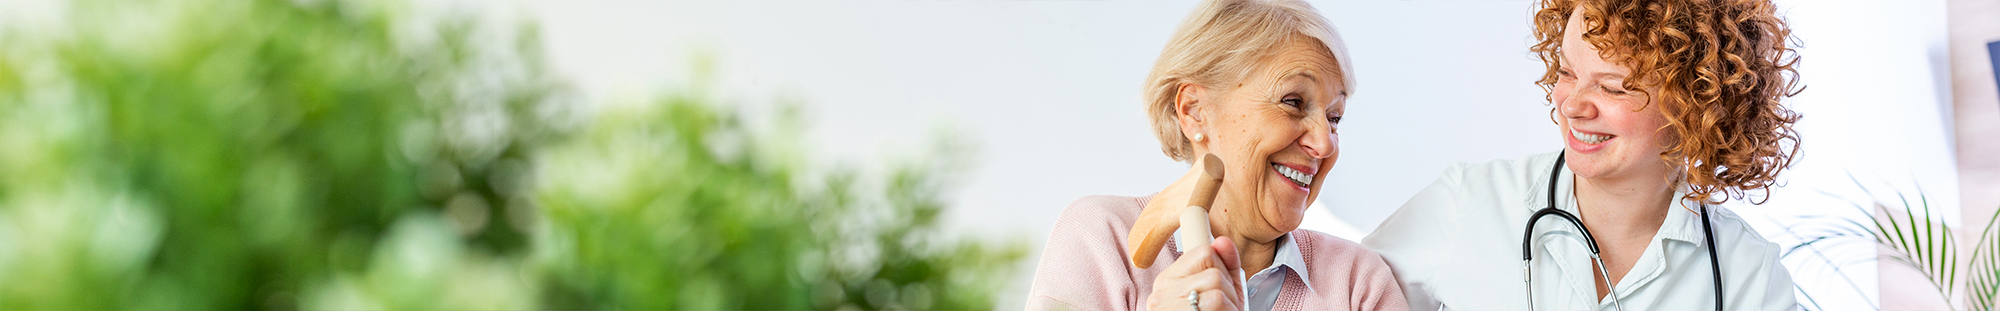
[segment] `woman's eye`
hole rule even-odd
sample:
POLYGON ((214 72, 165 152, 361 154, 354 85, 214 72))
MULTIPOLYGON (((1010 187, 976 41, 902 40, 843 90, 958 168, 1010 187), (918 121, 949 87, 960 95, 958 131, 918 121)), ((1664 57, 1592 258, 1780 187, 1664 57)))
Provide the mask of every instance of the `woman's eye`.
POLYGON ((1607 87, 1601 86, 1600 88, 1604 90, 1607 93, 1615 95, 1624 95, 1627 93, 1620 89, 1614 89, 1607 87))
POLYGON ((1328 118, 1329 122, 1336 125, 1340 123, 1343 117, 1341 116, 1332 116, 1328 118))
POLYGON ((1287 98, 1282 100, 1281 99, 1281 103, 1291 107, 1296 108, 1302 107, 1304 103, 1302 99, 1292 98, 1287 98))

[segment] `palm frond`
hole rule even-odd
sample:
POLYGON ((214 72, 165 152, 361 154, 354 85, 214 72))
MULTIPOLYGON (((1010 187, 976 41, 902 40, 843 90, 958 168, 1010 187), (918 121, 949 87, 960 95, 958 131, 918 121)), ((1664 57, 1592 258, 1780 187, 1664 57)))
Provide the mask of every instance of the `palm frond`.
MULTIPOLYGON (((1959 253, 1951 226, 1937 219, 1921 187, 1917 187, 1915 195, 1918 201, 1914 205, 1902 191, 1894 192, 1901 209, 1891 209, 1890 205, 1878 202, 1872 204, 1873 210, 1862 210, 1874 216, 1870 218, 1873 224, 1871 231, 1878 243, 1894 251, 1889 257, 1895 261, 1917 268, 1942 296, 1951 297, 1955 290, 1959 253)), ((1876 196, 1865 187, 1859 188, 1871 198, 1876 196)), ((1850 175, 1857 185, 1862 183, 1850 175)), ((1858 203, 1855 208, 1862 209, 1858 203)))
POLYGON ((1934 219, 1929 200, 1919 188, 1916 203, 1912 203, 1902 191, 1896 191, 1896 201, 1902 204, 1902 209, 1892 209, 1888 203, 1874 203, 1874 231, 1877 241, 1897 253, 1890 253, 1890 258, 1911 265, 1923 273, 1930 286, 1946 298, 1956 292, 1954 273, 1958 273, 1958 245, 1952 239, 1952 226, 1934 219))
MULTIPOLYGON (((2000 212, 1990 216, 1987 223, 1972 246, 1970 261, 1960 268, 1961 246, 1952 226, 1941 220, 1942 214, 1932 208, 1925 192, 1919 184, 1912 195, 1899 190, 1894 192, 1895 202, 1885 202, 1850 173, 1849 177, 1869 199, 1849 200, 1852 208, 1871 219, 1867 225, 1848 219, 1833 223, 1830 228, 1806 227, 1784 227, 1782 231, 1802 242, 1781 252, 1781 258, 1803 253, 1818 258, 1817 262, 1832 267, 1835 274, 1847 274, 1837 268, 1842 265, 1816 245, 1830 239, 1865 235, 1879 245, 1892 251, 1888 256, 1893 262, 1908 265, 1920 271, 1942 297, 1954 297, 1963 285, 1966 309, 1990 311, 2000 304, 2000 244, 2000 212)), ((1801 286, 1799 293, 1807 309, 1819 307, 1801 286)), ((1816 190, 1822 194, 1831 197, 1844 197, 1828 190, 1816 190)), ((1851 288, 1859 288, 1849 279, 1841 278, 1848 281, 1851 288)), ((1947 303, 1956 308, 1961 304, 1947 303)))
POLYGON ((1828 270, 1842 286, 1795 287, 1802 310, 1822 310, 1840 308, 1852 308, 1852 306, 1839 306, 1829 307, 1813 296, 1818 294, 1830 297, 1858 297, 1868 305, 1880 311, 1879 304, 1865 295, 1877 289, 1865 287, 1849 276, 1849 272, 1841 268, 1874 261, 1875 255, 1862 256, 1849 252, 1838 252, 1841 243, 1865 243, 1874 246, 1876 237, 1868 227, 1850 218, 1825 215, 1801 215, 1786 220, 1765 216, 1770 222, 1792 224, 1778 227, 1779 232, 1799 242, 1781 250, 1780 259, 1788 262, 1787 267, 1794 269, 1793 273, 1813 273, 1822 271, 1813 268, 1828 270))
POLYGON ((1996 243, 1996 236, 2000 235, 2000 231, 1996 231, 1995 223, 2000 223, 2000 212, 1990 217, 1987 224, 1982 230, 1975 245, 1966 279, 1966 285, 1969 292, 1968 299, 1973 310, 1994 310, 1996 294, 2000 294, 2000 247, 1991 244, 1996 243))

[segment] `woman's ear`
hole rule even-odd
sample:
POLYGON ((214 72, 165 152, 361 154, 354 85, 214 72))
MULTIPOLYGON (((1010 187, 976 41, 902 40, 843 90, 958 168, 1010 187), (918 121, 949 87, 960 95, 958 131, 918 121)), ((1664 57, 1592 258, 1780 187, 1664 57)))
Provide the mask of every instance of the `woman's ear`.
POLYGON ((1207 98, 1205 88, 1192 83, 1183 83, 1179 86, 1174 100, 1176 119, 1183 135, 1191 141, 1197 144, 1203 143, 1204 133, 1206 115, 1205 111, 1209 106, 1204 102, 1207 98))

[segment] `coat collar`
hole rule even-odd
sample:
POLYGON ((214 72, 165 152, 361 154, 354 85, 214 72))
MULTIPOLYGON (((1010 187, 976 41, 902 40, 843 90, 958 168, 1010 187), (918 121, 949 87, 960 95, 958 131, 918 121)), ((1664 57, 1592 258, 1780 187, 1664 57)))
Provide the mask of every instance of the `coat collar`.
MULTIPOLYGON (((1548 206, 1548 187, 1552 186, 1556 187, 1555 198, 1555 208, 1572 213, 1579 213, 1574 194, 1574 172, 1566 165, 1561 168, 1553 186, 1549 182, 1550 169, 1559 153, 1548 153, 1534 161, 1536 169, 1531 170, 1534 182, 1529 187, 1533 194, 1527 197, 1527 208, 1530 213, 1548 206)), ((1689 190, 1686 185, 1680 185, 1673 195, 1675 199, 1669 209, 1656 237, 1661 239, 1685 242, 1697 246, 1705 245, 1702 233, 1702 222, 1697 211, 1703 210, 1704 204, 1699 201, 1684 199, 1689 190)), ((1711 205, 1705 207, 1711 212, 1722 207, 1711 205)))

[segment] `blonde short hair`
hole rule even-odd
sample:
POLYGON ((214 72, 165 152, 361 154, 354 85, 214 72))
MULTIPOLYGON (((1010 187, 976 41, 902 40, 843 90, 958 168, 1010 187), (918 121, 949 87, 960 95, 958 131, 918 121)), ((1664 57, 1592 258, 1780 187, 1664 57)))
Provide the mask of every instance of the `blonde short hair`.
POLYGON ((1179 26, 1159 57, 1147 78, 1143 95, 1150 121, 1154 127, 1164 153, 1177 161, 1188 162, 1192 160, 1192 145, 1179 130, 1175 101, 1181 85, 1192 84, 1223 91, 1243 79, 1293 38, 1300 35, 1317 40, 1334 58, 1339 65, 1339 75, 1349 93, 1356 89, 1353 72, 1345 46, 1333 25, 1308 4, 1299 0, 1208 0, 1202 2, 1190 16, 1179 26))

